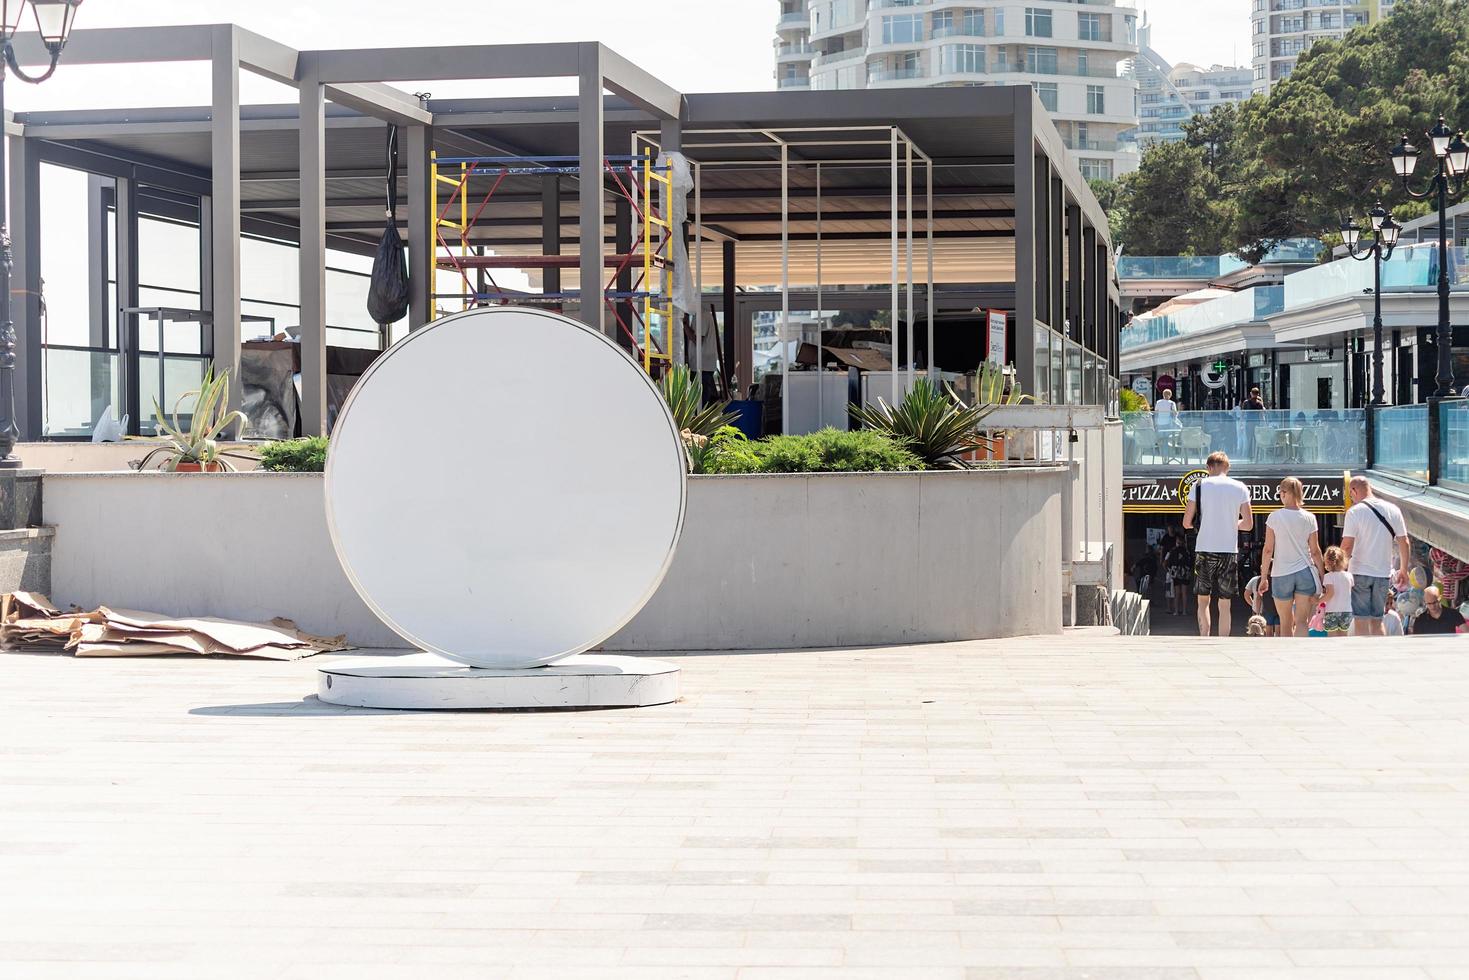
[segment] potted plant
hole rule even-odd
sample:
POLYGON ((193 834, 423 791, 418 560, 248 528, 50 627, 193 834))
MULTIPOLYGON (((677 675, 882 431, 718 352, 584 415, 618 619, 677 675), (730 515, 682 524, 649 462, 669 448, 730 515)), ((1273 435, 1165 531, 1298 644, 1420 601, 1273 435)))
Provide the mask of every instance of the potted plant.
POLYGON ((880 398, 875 406, 851 406, 850 415, 861 424, 884 434, 910 449, 928 468, 951 469, 969 469, 978 451, 989 449, 991 441, 977 432, 980 421, 996 407, 995 403, 964 404, 949 385, 918 377, 896 410, 880 398))
POLYGON ((165 420, 161 407, 154 399, 154 417, 157 434, 168 441, 150 452, 136 465, 139 470, 148 468, 157 456, 162 458, 161 469, 176 472, 216 472, 233 469, 227 457, 250 459, 248 455, 221 450, 217 440, 231 425, 238 424, 243 429, 248 420, 242 412, 228 409, 229 374, 227 370, 216 375, 212 362, 206 366, 199 389, 185 393, 176 401, 169 420, 165 420), (195 401, 186 426, 180 423, 180 408, 191 398, 195 401))

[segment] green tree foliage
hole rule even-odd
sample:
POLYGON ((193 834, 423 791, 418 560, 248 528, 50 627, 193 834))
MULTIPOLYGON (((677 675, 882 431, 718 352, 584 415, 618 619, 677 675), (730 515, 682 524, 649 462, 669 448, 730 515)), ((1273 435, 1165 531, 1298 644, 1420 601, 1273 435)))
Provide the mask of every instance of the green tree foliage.
POLYGON ((1256 96, 1240 108, 1235 140, 1242 167, 1233 199, 1232 241, 1250 258, 1257 258, 1283 238, 1300 235, 1328 237, 1344 214, 1358 214, 1379 197, 1401 217, 1423 209, 1401 207, 1405 197, 1394 180, 1387 152, 1405 132, 1422 150, 1428 150, 1421 134, 1442 114, 1459 126, 1469 120, 1469 0, 1401 0, 1392 16, 1369 28, 1355 30, 1340 41, 1320 41, 1301 57, 1292 75, 1274 86, 1268 98, 1256 96))
POLYGON ((1115 230, 1122 246, 1131 254, 1151 255, 1216 254, 1222 249, 1228 225, 1227 210, 1219 199, 1218 181, 1206 164, 1206 150, 1180 141, 1153 144, 1144 152, 1139 169, 1121 179, 1121 217, 1115 230))
POLYGON ((1184 124, 1185 140, 1148 148, 1138 171, 1122 178, 1113 225, 1114 238, 1131 254, 1212 254, 1235 251, 1255 262, 1285 238, 1302 237, 1333 239, 1344 214, 1358 217, 1379 198, 1401 220, 1424 213, 1428 206, 1408 201, 1392 171, 1387 151, 1405 134, 1427 155, 1425 132, 1441 114, 1456 128, 1469 124, 1469 0, 1400 0, 1392 16, 1337 41, 1320 41, 1301 57, 1292 75, 1238 106, 1221 106, 1184 124))

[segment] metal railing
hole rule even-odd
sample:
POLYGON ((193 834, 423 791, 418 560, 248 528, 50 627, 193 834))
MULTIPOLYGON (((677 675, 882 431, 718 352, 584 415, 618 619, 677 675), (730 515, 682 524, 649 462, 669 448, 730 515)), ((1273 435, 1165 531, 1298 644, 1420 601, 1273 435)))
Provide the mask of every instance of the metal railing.
POLYGON ((1280 410, 1258 411, 1186 411, 1159 418, 1154 412, 1123 412, 1124 464, 1135 466, 1201 464, 1212 451, 1225 451, 1234 464, 1322 465, 1337 468, 1361 468, 1367 464, 1367 445, 1364 409, 1309 411, 1280 410))
POLYGON ((1368 455, 1367 468, 1405 482, 1433 486, 1469 493, 1469 402, 1463 396, 1447 398, 1429 397, 1425 403, 1367 408, 1368 455))

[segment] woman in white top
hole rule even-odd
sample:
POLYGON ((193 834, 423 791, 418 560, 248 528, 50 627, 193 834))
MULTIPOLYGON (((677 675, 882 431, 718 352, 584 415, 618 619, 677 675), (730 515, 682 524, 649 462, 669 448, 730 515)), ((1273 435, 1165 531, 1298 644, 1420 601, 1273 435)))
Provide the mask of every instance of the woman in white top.
POLYGON ((1324 560, 1319 544, 1316 518, 1302 507, 1303 489, 1301 480, 1288 476, 1277 488, 1282 507, 1266 520, 1266 537, 1261 563, 1259 591, 1269 588, 1280 618, 1279 636, 1307 636, 1308 624, 1322 592, 1321 584, 1324 574, 1324 560))
POLYGON ((1172 398, 1173 393, 1172 389, 1165 389, 1161 397, 1156 402, 1154 408, 1156 428, 1161 429, 1173 429, 1178 427, 1179 419, 1177 407, 1172 398))

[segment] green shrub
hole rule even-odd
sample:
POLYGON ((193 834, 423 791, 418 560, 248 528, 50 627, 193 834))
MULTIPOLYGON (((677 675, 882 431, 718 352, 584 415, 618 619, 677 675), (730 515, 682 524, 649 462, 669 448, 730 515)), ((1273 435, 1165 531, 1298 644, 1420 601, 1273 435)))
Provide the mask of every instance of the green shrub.
POLYGON ((859 472, 913 470, 924 469, 923 461, 912 452, 886 435, 870 430, 846 431, 827 428, 811 434, 771 436, 752 445, 759 462, 759 472, 784 473, 815 472, 859 472))
POLYGON ((279 472, 324 472, 329 439, 319 436, 306 438, 278 441, 266 444, 259 450, 262 470, 279 472))
POLYGON ((727 425, 720 428, 707 438, 686 440, 691 472, 697 474, 735 474, 756 472, 761 464, 753 443, 737 428, 727 425))
POLYGON ((1148 411, 1150 407, 1145 397, 1132 389, 1124 387, 1119 390, 1119 407, 1121 412, 1135 412, 1148 411))

